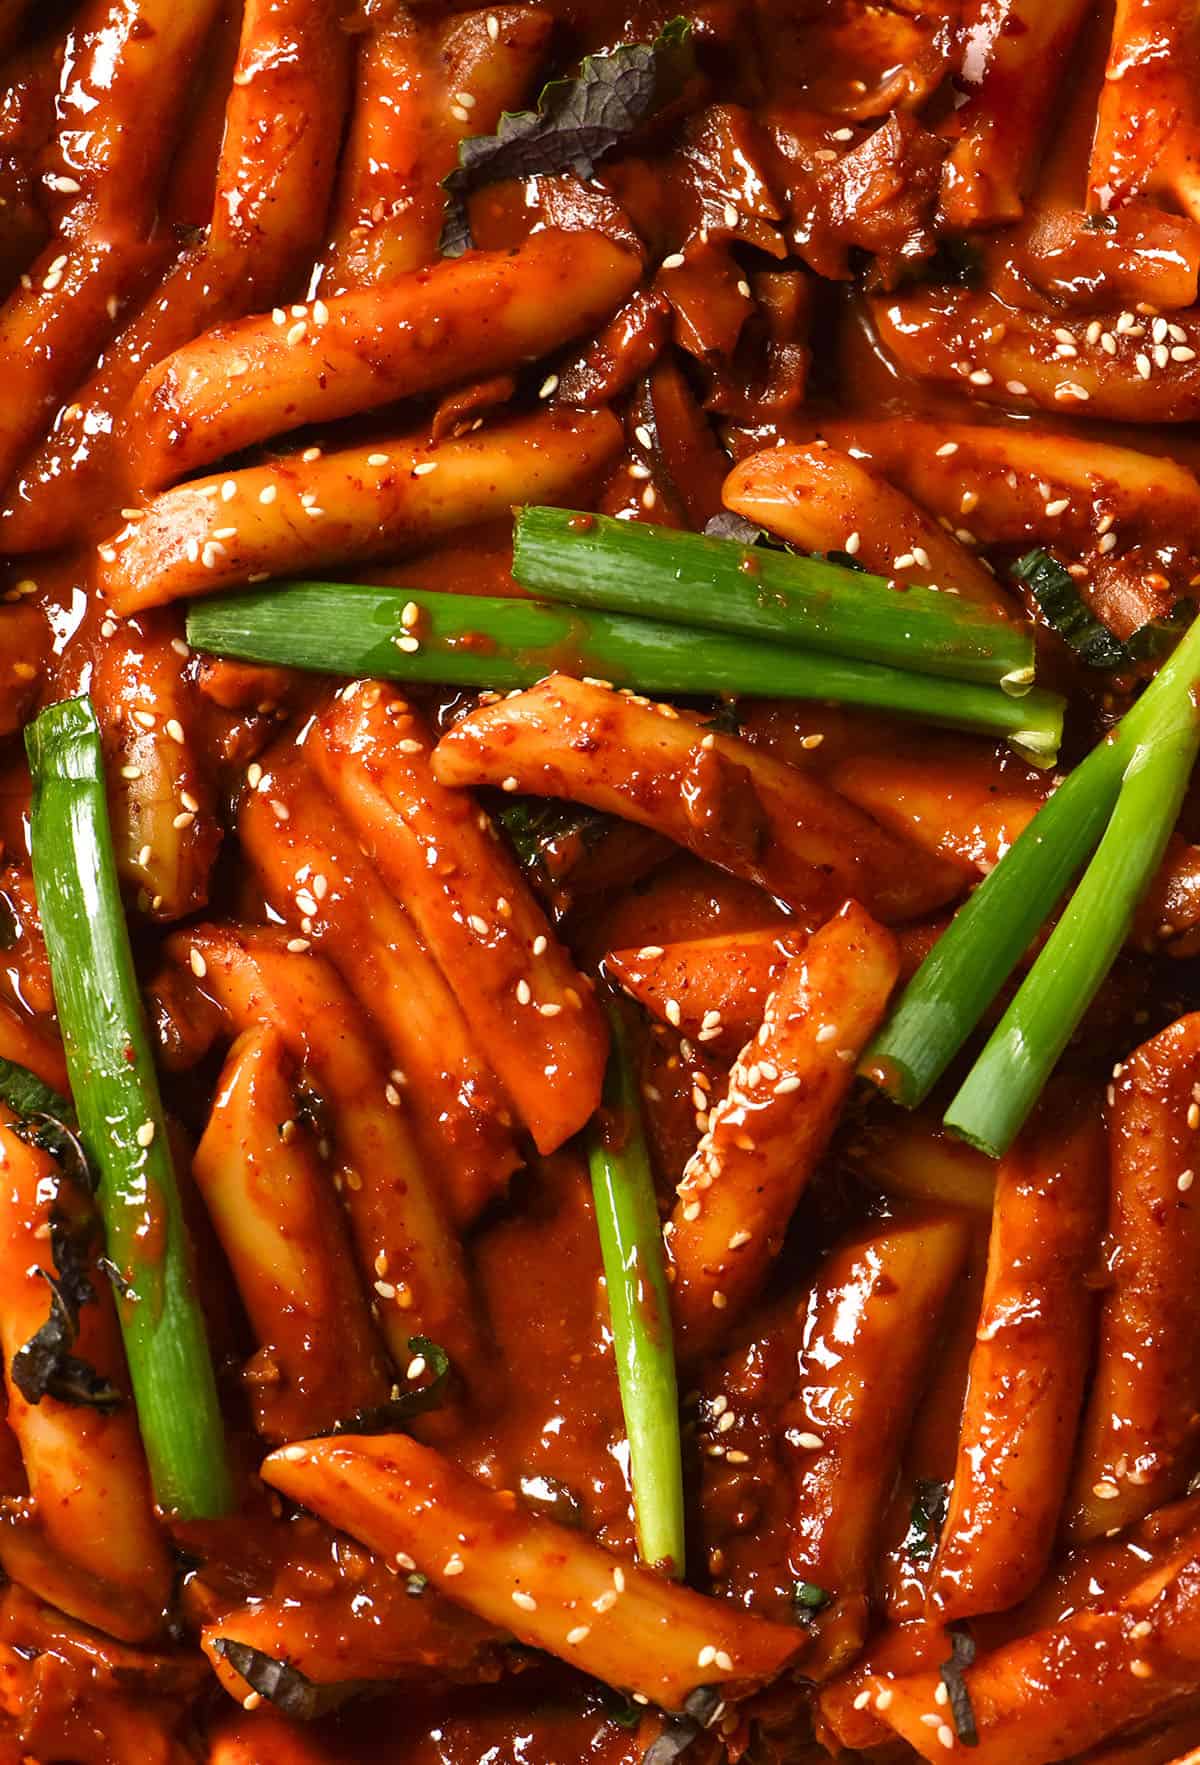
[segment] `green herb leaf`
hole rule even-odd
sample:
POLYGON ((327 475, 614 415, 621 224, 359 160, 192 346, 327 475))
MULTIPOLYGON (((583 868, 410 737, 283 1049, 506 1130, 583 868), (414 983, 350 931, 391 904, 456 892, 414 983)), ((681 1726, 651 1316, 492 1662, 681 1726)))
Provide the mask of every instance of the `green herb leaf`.
POLYGON ((414 1336, 407 1339, 410 1355, 423 1358, 433 1376, 427 1384, 394 1396, 386 1403, 356 1412, 338 1421, 328 1432, 335 1435, 340 1433, 369 1434, 396 1432, 414 1416, 441 1408, 446 1398, 445 1388, 450 1374, 450 1360, 444 1349, 437 1343, 423 1336, 414 1336))
POLYGON ((213 1645, 253 1690, 292 1720, 312 1721, 341 1704, 361 1689, 366 1682, 346 1682, 333 1685, 318 1685, 294 1667, 234 1638, 217 1635, 213 1645))
POLYGON ((929 1479, 916 1479, 910 1515, 910 1524, 905 1540, 905 1547, 913 1560, 924 1561, 932 1559, 937 1547, 948 1504, 948 1487, 945 1482, 929 1479))
POLYGON ((596 162, 625 140, 681 92, 693 69, 690 22, 680 16, 669 23, 652 44, 631 44, 585 59, 577 78, 554 81, 543 89, 536 111, 503 114, 496 135, 465 138, 459 143, 459 165, 442 181, 447 192, 446 216, 439 247, 444 256, 458 256, 473 246, 467 202, 474 191, 503 180, 570 172, 584 179, 592 177, 596 162))
POLYGON ((1100 669, 1113 669, 1129 665, 1132 659, 1129 649, 1091 613, 1066 568, 1042 548, 1028 552, 1012 566, 1012 575, 1028 587, 1049 623, 1088 666, 1100 669))
POLYGON ((62 1219, 50 1219, 50 1244, 54 1272, 39 1267, 36 1272, 46 1281, 50 1290, 50 1312, 45 1324, 13 1355, 9 1372, 25 1400, 36 1405, 47 1395, 63 1402, 109 1411, 121 1405, 121 1394, 84 1361, 70 1354, 79 1333, 79 1315, 82 1305, 95 1302, 95 1292, 86 1270, 86 1246, 62 1219))
POLYGON ((1166 616, 1148 621, 1133 632, 1124 642, 1130 656, 1136 661, 1155 660, 1174 649, 1200 611, 1196 601, 1189 597, 1179 600, 1166 616))
POLYGON ((798 1617, 807 1622, 830 1602, 831 1594, 815 1583, 800 1580, 793 1585, 793 1601, 798 1617))
POLYGON ((975 1640, 965 1625, 953 1624, 949 1627, 952 1638, 952 1656, 939 1665, 939 1675, 948 1692, 949 1707, 957 1737, 964 1746, 974 1747, 980 1743, 970 1696, 964 1679, 964 1670, 973 1664, 976 1656, 975 1640))

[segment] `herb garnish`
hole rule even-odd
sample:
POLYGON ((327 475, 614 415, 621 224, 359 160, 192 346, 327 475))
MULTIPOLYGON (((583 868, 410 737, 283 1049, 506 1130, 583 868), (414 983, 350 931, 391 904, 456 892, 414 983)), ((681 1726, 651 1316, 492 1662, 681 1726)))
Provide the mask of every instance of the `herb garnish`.
POLYGON ((584 180, 592 177, 596 163, 680 94, 693 70, 690 22, 679 16, 669 23, 653 43, 632 44, 586 58, 576 78, 552 81, 542 91, 536 111, 503 114, 495 135, 466 138, 459 143, 458 166, 442 181, 447 194, 446 215, 439 246, 443 256, 458 256, 473 246, 467 200, 476 190, 503 180, 572 172, 584 180))
POLYGON ((214 1648, 259 1696, 271 1703, 287 1717, 302 1721, 312 1721, 344 1702, 368 1682, 346 1682, 333 1685, 319 1685, 285 1661, 279 1660, 252 1646, 229 1637, 217 1636, 213 1642, 214 1648))
POLYGON ((1042 613, 1053 628, 1090 668, 1113 669, 1128 664, 1131 658, 1124 644, 1096 617, 1083 599, 1066 568, 1041 547, 1022 555, 1012 567, 1012 575, 1029 588, 1042 613))
POLYGON ((410 1355, 423 1358, 433 1376, 427 1384, 405 1392, 395 1388, 393 1396, 385 1403, 358 1411, 336 1422, 328 1433, 378 1434, 397 1431, 414 1416, 443 1407, 446 1396, 445 1388, 450 1374, 450 1358, 439 1344, 424 1336, 412 1336, 408 1340, 410 1355))
POLYGON ((939 1665, 939 1674, 948 1694, 950 1711, 958 1740, 965 1746, 974 1747, 980 1743, 972 1705, 964 1677, 964 1670, 973 1664, 976 1656, 975 1640, 964 1624, 951 1624, 949 1628, 952 1640, 952 1656, 939 1665))
POLYGON ((78 1337, 80 1307, 95 1300, 95 1292, 86 1269, 87 1242, 60 1217, 50 1218, 50 1245, 54 1272, 39 1267, 36 1272, 46 1281, 50 1291, 50 1312, 45 1324, 12 1356, 10 1370, 13 1381, 27 1402, 37 1404, 47 1395, 64 1402, 109 1411, 121 1405, 121 1394, 89 1365, 70 1353, 78 1337))
POLYGON ((904 1543, 909 1556, 917 1561, 929 1561, 935 1553, 946 1514, 948 1502, 948 1485, 943 1481, 922 1478, 915 1480, 909 1527, 904 1543))
POLYGON ((831 1596, 828 1591, 816 1584, 808 1581, 799 1581, 794 1584, 793 1593, 793 1603, 797 1616, 801 1621, 809 1622, 830 1602, 831 1596))

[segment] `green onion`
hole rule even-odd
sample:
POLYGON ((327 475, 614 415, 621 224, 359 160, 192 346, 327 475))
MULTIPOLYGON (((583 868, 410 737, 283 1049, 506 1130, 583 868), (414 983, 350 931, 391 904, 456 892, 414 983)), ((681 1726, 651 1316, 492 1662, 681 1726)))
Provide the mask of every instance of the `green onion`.
POLYGON ((673 1576, 683 1575, 685 1560, 680 1430, 671 1315, 664 1264, 662 1232, 640 1109, 639 1089, 621 1006, 614 1002, 609 1007, 612 1044, 602 1116, 589 1150, 589 1165, 610 1313, 615 1359, 628 1441, 640 1556, 646 1563, 668 1565, 673 1576))
POLYGON ((1022 1127, 1066 1045, 1109 970, 1127 936, 1136 908, 1160 863, 1176 821, 1200 743, 1200 715, 1189 697, 1181 702, 1177 716, 1135 749, 1126 770, 1114 813, 1093 860, 1033 966, 945 1115, 945 1126, 994 1159, 1003 1156, 1022 1127))
POLYGON ((815 655, 773 644, 614 613, 565 608, 532 601, 344 584, 297 582, 201 601, 188 611, 188 641, 200 651, 326 673, 506 690, 532 685, 554 671, 603 679, 649 693, 785 697, 856 705, 900 713, 956 728, 983 731, 1003 739, 1038 765, 1053 764, 1060 742, 1064 701, 1055 694, 1035 690, 1016 700, 998 687, 940 678, 831 655, 815 655))
POLYGON ((1028 587, 1049 624, 1089 667, 1111 669, 1129 665, 1132 659, 1129 651, 1108 627, 1098 620, 1080 594, 1071 575, 1060 562, 1042 548, 1027 553, 1013 564, 1011 575, 1028 587))
POLYGON ((906 1108, 922 1102, 968 1038, 1099 841, 1116 803, 1124 773, 1138 747, 1150 739, 1163 720, 1173 721, 1200 681, 1200 623, 1198 619, 1116 730, 1100 743, 1058 788, 962 908, 916 972, 886 1023, 863 1055, 859 1070, 906 1108))
POLYGON ((739 544, 734 541, 553 508, 533 507, 519 511, 514 534, 514 578, 523 586, 552 600, 718 630, 899 667, 914 672, 988 683, 1033 679, 1034 647, 1030 628, 997 617, 951 594, 927 587, 892 589, 884 579, 821 559, 739 544))
POLYGON ((48 706, 25 732, 33 783, 32 834, 33 869, 74 1101, 84 1146, 99 1176, 99 1201, 110 1256, 124 1284, 118 1306, 139 1420, 157 1501, 185 1518, 214 1516, 229 1509, 232 1495, 213 1371, 202 1314, 192 1284, 190 1256, 159 1091, 120 896, 112 848, 99 727, 87 698, 48 706))

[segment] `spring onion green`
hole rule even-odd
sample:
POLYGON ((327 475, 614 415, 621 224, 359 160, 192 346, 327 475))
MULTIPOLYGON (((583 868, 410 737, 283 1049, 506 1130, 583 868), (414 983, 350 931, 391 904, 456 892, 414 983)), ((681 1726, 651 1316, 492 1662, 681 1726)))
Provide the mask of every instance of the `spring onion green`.
POLYGON ((84 1147, 99 1176, 98 1198, 110 1257, 121 1279, 119 1312, 141 1431, 157 1502, 187 1519, 219 1515, 231 1505, 232 1493, 211 1357, 190 1267, 190 1254, 160 1095, 119 892, 108 817, 100 733, 90 701, 77 699, 48 706, 25 732, 33 785, 31 857, 74 1102, 84 1147))

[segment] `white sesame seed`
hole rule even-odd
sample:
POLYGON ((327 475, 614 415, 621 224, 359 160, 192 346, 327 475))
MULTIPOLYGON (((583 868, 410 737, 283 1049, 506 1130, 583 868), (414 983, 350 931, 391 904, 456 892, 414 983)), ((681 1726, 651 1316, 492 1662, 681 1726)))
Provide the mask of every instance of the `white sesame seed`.
POLYGON ((843 548, 848 555, 853 556, 857 554, 860 548, 861 542, 861 534, 856 530, 849 534, 844 542, 843 548))
POLYGON ((549 399, 557 389, 559 384, 559 377, 555 374, 549 374, 539 388, 539 399, 549 399))
POLYGON ((154 1141, 156 1129, 154 1121, 147 1121, 138 1126, 136 1133, 136 1140, 138 1145, 143 1148, 149 1147, 154 1141))
POLYGON ((955 1734, 949 1725, 942 1723, 937 1730, 937 1738, 939 1742, 945 1749, 950 1750, 955 1746, 955 1734))
POLYGON ((1149 357, 1143 352, 1138 352, 1135 358, 1136 369, 1141 378, 1147 380, 1151 377, 1152 365, 1149 357))
POLYGON ((993 384, 993 375, 987 370, 982 368, 971 371, 967 376, 969 383, 983 387, 993 384))
POLYGON ((685 262, 685 258, 682 252, 677 252, 669 255, 662 260, 662 269, 671 270, 679 268, 683 266, 685 262))
POLYGON ((442 1572, 444 1576, 452 1577, 461 1574, 465 1568, 462 1558, 455 1553, 447 1561, 443 1567, 442 1572))
POLYGON ((1177 1179, 1177 1189, 1181 1192, 1186 1192, 1192 1187, 1194 1180, 1194 1170, 1188 1169, 1181 1173, 1177 1179))
POLYGON ((584 1642, 590 1633, 590 1627, 585 1625, 575 1627, 566 1634, 566 1643, 571 1646, 576 1646, 584 1642))
POLYGON ((437 470, 438 462, 434 461, 425 461, 414 466, 412 472, 412 476, 417 477, 425 476, 437 470))
POLYGON ((1102 1479, 1093 1485, 1092 1493, 1099 1499, 1106 1500, 1116 1499, 1120 1493, 1119 1486, 1110 1480, 1102 1479))
POLYGON ((298 345, 303 339, 307 332, 307 324, 306 320, 300 320, 289 328, 286 335, 286 343, 291 347, 298 345))
POLYGON ((715 1663, 717 1651, 715 1645, 708 1644, 701 1648, 697 1656, 697 1667, 705 1668, 715 1663))
POLYGON ((1047 503, 1044 511, 1047 516, 1054 517, 1063 514, 1069 506, 1069 497, 1063 497, 1047 503))
POLYGON ((537 1610, 537 1601, 533 1596, 522 1590, 514 1590, 511 1597, 513 1603, 523 1610, 532 1612, 537 1610))

